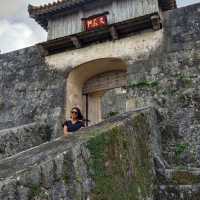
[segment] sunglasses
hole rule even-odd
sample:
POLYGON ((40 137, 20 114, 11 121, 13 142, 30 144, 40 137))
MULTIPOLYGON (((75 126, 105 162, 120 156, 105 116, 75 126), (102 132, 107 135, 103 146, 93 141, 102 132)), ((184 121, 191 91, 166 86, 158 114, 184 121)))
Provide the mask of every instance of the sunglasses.
POLYGON ((77 114, 77 111, 71 111, 72 115, 73 113, 77 114))

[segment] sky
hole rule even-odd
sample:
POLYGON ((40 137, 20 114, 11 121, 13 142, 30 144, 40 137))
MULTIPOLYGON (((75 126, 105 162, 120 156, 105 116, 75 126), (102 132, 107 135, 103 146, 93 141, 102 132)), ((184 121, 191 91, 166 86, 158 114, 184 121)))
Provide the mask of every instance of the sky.
MULTIPOLYGON (((47 35, 46 31, 39 26, 34 20, 29 17, 27 10, 28 4, 37 5, 42 5, 46 3, 52 2, 55 0, 0 0, 0 53, 4 53, 30 46, 35 44, 46 40, 47 36, 47 35)), ((196 3, 200 3, 200 0, 177 0, 178 7, 180 7, 196 3)))

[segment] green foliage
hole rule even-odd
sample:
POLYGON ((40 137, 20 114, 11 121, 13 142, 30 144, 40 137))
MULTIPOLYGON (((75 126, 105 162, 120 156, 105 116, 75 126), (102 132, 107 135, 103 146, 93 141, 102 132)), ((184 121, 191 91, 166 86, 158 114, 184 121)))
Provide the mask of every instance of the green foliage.
POLYGON ((190 105, 192 102, 192 97, 189 96, 182 93, 178 96, 178 101, 181 105, 185 107, 190 105))
POLYGON ((66 185, 69 183, 70 178, 68 174, 64 174, 63 176, 63 180, 66 185))
POLYGON ((128 86, 128 87, 133 89, 136 88, 152 87, 155 87, 159 85, 159 82, 157 81, 149 81, 145 80, 143 81, 135 82, 131 82, 128 86))
POLYGON ((197 74, 196 76, 194 75, 189 75, 179 74, 175 76, 178 78, 176 79, 183 80, 190 80, 196 78, 198 78, 197 74))
POLYGON ((0 110, 3 110, 4 104, 0 104, 0 110))
POLYGON ((108 113, 107 114, 106 118, 109 118, 115 116, 119 114, 119 112, 116 112, 112 111, 108 113))
POLYGON ((188 166, 183 164, 178 164, 177 166, 176 164, 176 169, 179 170, 187 170, 188 168, 188 166))
POLYGON ((177 75, 177 80, 181 81, 186 87, 188 87, 192 85, 193 81, 192 80, 197 77, 193 76, 186 75, 188 76, 184 75, 180 74, 181 75, 177 75))
POLYGON ((33 185, 31 188, 32 196, 34 196, 34 197, 39 195, 41 191, 41 190, 40 186, 36 185, 33 185))
POLYGON ((48 193, 45 193, 45 192, 40 185, 33 185, 31 188, 31 199, 38 199, 47 200, 48 198, 48 193))
POLYGON ((177 144, 176 147, 175 153, 177 158, 180 158, 180 155, 188 150, 189 144, 185 143, 181 143, 183 144, 177 144))

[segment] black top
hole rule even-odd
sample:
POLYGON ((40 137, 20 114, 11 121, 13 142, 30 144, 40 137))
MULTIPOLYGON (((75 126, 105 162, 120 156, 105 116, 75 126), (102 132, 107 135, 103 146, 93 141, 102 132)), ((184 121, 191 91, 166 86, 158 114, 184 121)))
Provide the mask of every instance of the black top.
POLYGON ((68 132, 74 132, 79 130, 80 128, 85 126, 83 122, 79 120, 80 121, 77 121, 74 125, 71 120, 66 120, 64 124, 63 123, 63 127, 66 125, 68 129, 68 132))

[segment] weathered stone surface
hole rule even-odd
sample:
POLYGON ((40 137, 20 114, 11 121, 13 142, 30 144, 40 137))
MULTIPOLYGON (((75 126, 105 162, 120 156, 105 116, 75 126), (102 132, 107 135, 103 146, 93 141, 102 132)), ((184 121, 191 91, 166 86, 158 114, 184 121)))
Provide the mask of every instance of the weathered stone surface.
POLYGON ((200 185, 198 184, 196 185, 180 185, 182 186, 176 185, 161 185, 159 188, 159 195, 158 193, 155 197, 155 200, 190 200, 199 200, 200 190, 200 185))
POLYGON ((189 167, 199 167, 200 165, 199 155, 200 133, 199 128, 200 122, 199 117, 200 109, 199 105, 200 95, 200 77, 199 73, 200 61, 199 57, 200 53, 200 49, 198 43, 200 39, 200 22, 199 14, 200 4, 195 5, 167 12, 164 16, 164 22, 163 26, 164 30, 164 38, 162 47, 158 51, 153 53, 151 59, 131 64, 128 69, 129 83, 129 100, 134 99, 134 103, 135 107, 139 107, 147 105, 151 105, 157 108, 160 113, 161 122, 160 123, 162 138, 163 155, 166 161, 173 167, 180 165, 186 165, 189 167))
POLYGON ((3 158, 11 156, 20 152, 49 141, 51 137, 51 133, 50 128, 46 123, 32 123, 26 125, 8 129, 0 130, 0 160, 3 158))
POLYGON ((105 119, 106 119, 112 116, 126 112, 126 94, 127 94, 125 89, 121 88, 117 88, 107 91, 102 97, 101 102, 101 106, 102 118, 105 119))
POLYGON ((192 49, 195 47, 200 47, 200 40, 199 36, 200 30, 200 21, 199 19, 200 15, 199 8, 199 4, 197 4, 174 10, 165 13, 165 21, 164 26, 166 31, 165 32, 165 43, 165 47, 169 52, 174 51, 178 51, 188 49, 192 49))
POLYGON ((121 116, 113 118, 95 127, 83 130, 67 139, 61 138, 39 146, 12 157, 0 161, 0 199, 37 199, 39 200, 50 199, 56 200, 61 199, 71 200, 88 199, 93 199, 97 200, 102 199, 153 199, 153 192, 155 176, 154 169, 153 157, 157 152, 156 142, 155 138, 159 133, 155 131, 156 117, 154 110, 148 108, 128 113, 121 116))
POLYGON ((63 75, 55 70, 50 70, 48 66, 45 64, 44 59, 37 47, 31 47, 25 49, 5 54, 0 55, 0 96, 0 129, 10 128, 16 126, 22 125, 28 123, 32 123, 37 120, 41 118, 47 118, 48 116, 53 114, 54 109, 58 109, 63 107, 64 103, 65 80, 63 75))

